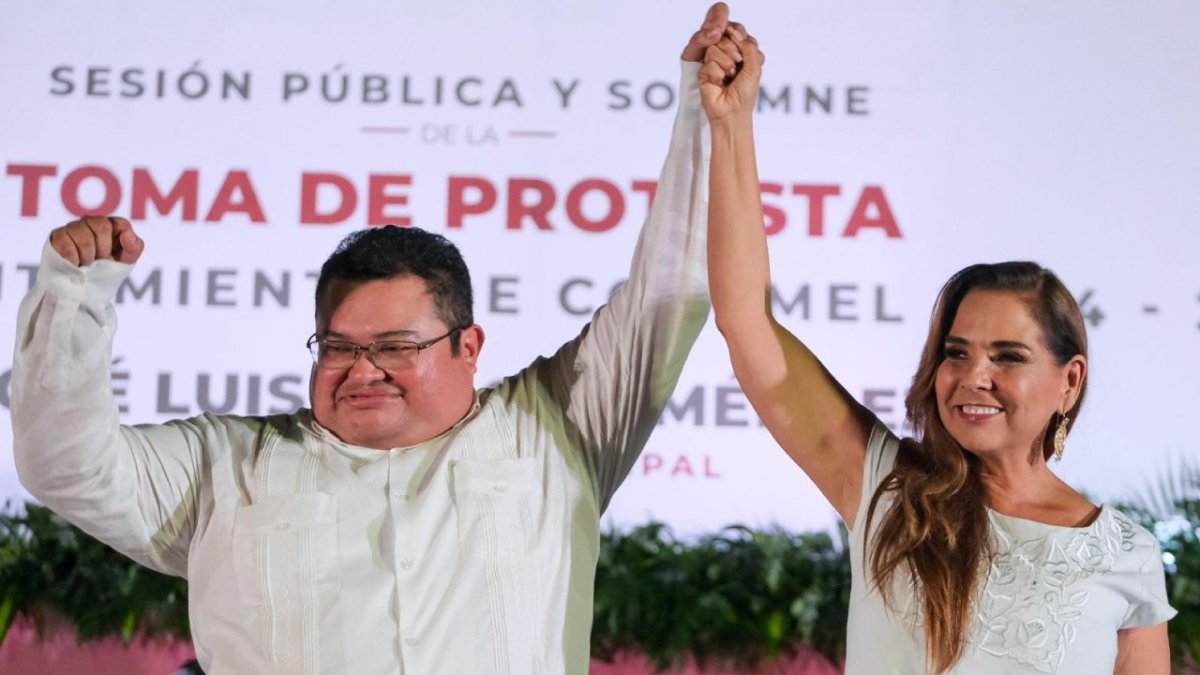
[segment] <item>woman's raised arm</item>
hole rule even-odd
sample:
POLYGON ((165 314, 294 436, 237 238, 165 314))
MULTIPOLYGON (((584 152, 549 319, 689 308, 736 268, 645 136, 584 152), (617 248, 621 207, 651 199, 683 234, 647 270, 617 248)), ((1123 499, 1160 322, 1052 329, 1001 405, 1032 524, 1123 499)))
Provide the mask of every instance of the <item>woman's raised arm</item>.
POLYGON ((764 59, 755 41, 740 24, 730 23, 724 40, 708 49, 700 75, 701 95, 712 130, 708 248, 710 289, 717 327, 728 344, 735 375, 760 418, 783 449, 805 471, 851 527, 861 498, 864 455, 874 417, 846 393, 802 342, 775 321, 771 311, 769 262, 756 165, 752 119, 764 59))

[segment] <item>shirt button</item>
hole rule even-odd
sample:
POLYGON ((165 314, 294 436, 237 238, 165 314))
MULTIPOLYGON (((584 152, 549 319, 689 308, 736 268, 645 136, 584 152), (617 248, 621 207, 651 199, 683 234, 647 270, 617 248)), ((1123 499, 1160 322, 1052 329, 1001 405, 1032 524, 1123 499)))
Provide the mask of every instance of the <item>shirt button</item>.
POLYGON ((495 485, 493 488, 494 491, 498 493, 502 493, 506 491, 506 486, 504 485, 495 485))
POLYGON ((409 559, 405 558, 400 561, 400 567, 404 570, 410 570, 413 566, 413 562, 409 559))
POLYGON ((412 636, 405 638, 404 643, 409 647, 413 647, 417 646, 420 642, 418 638, 412 636))
POLYGON ((394 501, 401 502, 407 501, 408 497, 406 493, 400 492, 392 492, 392 498, 394 501))
POLYGON ((274 529, 277 531, 282 532, 288 530, 290 527, 290 523, 286 522, 280 522, 275 524, 274 529))

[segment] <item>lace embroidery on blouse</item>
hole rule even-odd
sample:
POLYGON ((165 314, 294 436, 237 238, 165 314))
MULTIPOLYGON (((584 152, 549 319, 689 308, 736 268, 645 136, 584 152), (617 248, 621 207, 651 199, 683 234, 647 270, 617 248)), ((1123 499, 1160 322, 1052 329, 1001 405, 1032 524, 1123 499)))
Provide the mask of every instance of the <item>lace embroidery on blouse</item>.
MULTIPOLYGON (((1110 572, 1118 555, 1134 549, 1134 525, 1123 513, 1105 508, 1094 524, 1084 528, 1050 528, 1049 532, 1027 539, 1015 539, 997 519, 1003 517, 989 511, 994 551, 983 592, 977 600, 970 632, 968 649, 977 649, 1051 675, 1057 672, 1067 648, 1077 636, 1075 621, 1081 616, 1090 596, 1083 582, 1092 576, 1110 572)), ((916 582, 909 578, 907 598, 913 598, 899 612, 918 635, 924 630, 924 607, 917 599, 916 582)))
POLYGON ((1077 632, 1075 622, 1082 615, 1090 594, 1084 582, 1091 576, 1110 572, 1119 553, 1133 550, 1134 526, 1123 514, 1106 509, 1092 526, 1084 528, 1060 528, 1047 535, 1015 540, 996 520, 997 516, 990 512, 995 551, 972 628, 971 642, 980 650, 1031 667, 1039 673, 1056 673, 1067 648, 1075 639, 1077 632))

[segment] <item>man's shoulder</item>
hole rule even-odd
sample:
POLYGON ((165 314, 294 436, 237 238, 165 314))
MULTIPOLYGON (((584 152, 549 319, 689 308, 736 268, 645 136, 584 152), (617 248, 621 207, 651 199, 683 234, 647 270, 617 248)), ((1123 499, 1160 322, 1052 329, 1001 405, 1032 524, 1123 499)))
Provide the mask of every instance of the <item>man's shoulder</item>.
POLYGON ((233 445, 273 436, 290 440, 301 441, 305 434, 312 433, 312 421, 311 412, 307 409, 299 409, 291 412, 266 415, 240 415, 205 412, 195 417, 167 422, 167 426, 175 425, 194 428, 201 436, 217 435, 223 437, 233 445))
POLYGON ((555 386, 552 374, 557 367, 558 353, 554 357, 538 356, 527 366, 515 373, 504 377, 488 385, 477 390, 477 399, 481 407, 515 405, 527 410, 541 399, 546 399, 545 394, 549 388, 555 386))

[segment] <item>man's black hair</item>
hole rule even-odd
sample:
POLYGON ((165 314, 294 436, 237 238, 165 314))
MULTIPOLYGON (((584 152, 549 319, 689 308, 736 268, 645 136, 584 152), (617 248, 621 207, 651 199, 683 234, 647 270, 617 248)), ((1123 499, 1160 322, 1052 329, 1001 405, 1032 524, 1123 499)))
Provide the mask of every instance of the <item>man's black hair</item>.
MULTIPOLYGON (((323 265, 316 286, 316 311, 320 319, 323 296, 331 282, 338 280, 360 283, 412 275, 423 279, 432 295, 438 317, 450 329, 473 325, 473 298, 469 272, 460 252, 452 242, 443 236, 414 227, 388 225, 353 232, 344 238, 323 265)), ((450 338, 453 354, 458 354, 460 333, 455 332, 450 338)))

